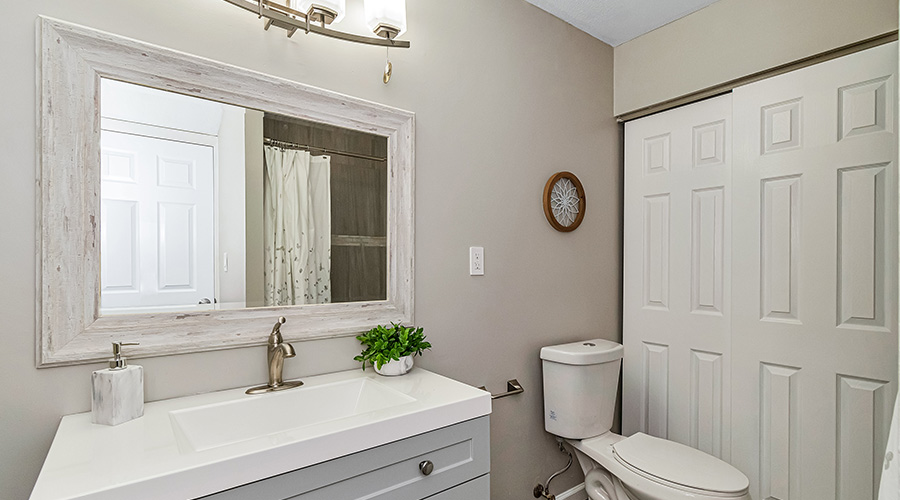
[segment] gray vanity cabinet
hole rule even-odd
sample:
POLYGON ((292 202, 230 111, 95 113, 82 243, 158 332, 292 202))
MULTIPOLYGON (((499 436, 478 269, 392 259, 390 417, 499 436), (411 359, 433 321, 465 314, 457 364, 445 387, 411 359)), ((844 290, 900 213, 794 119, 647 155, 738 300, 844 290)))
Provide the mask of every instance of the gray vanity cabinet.
POLYGON ((489 446, 489 415, 471 420, 279 475, 203 497, 210 500, 284 500, 288 499, 309 500, 351 500, 364 498, 368 500, 418 500, 427 498, 431 500, 488 500, 490 459, 489 446))

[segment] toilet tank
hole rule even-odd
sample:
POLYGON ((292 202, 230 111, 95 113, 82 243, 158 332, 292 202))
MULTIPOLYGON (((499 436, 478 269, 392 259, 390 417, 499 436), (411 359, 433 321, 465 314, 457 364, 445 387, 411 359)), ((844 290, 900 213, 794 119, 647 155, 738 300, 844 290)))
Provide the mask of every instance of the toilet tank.
POLYGON ((597 436, 610 430, 613 422, 618 389, 619 373, 624 350, 622 344, 602 339, 597 339, 552 346, 542 347, 540 354, 542 361, 545 429, 552 434, 568 439, 582 439, 597 436))

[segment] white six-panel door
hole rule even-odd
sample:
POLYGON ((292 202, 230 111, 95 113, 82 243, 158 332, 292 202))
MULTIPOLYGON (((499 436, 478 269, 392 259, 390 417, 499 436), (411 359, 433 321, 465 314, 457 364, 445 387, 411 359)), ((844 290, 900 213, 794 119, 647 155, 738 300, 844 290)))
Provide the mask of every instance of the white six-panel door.
POLYGON ((213 147, 160 138, 103 130, 101 140, 101 313, 112 313, 202 309, 213 308, 204 299, 213 302, 215 297, 214 206, 214 156, 213 147))
POLYGON ((624 329, 625 360, 623 366, 623 431, 627 435, 638 431, 684 443, 725 459, 730 456, 729 420, 730 406, 730 346, 731 136, 731 94, 626 123, 625 178, 624 329))
POLYGON ((893 43, 735 89, 734 98, 733 324, 733 463, 750 477, 753 498, 787 500, 875 500, 896 388, 897 360, 897 123, 895 113, 897 43, 893 43))
POLYGON ((732 462, 749 477, 754 500, 875 500, 897 381, 897 118, 895 114, 897 46, 896 42, 738 88, 734 93, 626 123, 625 189, 623 433, 640 431, 688 444, 732 462))

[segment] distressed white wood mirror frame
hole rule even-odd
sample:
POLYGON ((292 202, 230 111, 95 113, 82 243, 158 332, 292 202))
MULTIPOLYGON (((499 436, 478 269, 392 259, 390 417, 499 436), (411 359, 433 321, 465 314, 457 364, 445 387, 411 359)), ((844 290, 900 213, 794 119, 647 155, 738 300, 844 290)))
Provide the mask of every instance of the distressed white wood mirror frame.
POLYGON ((293 341, 348 336, 391 321, 413 322, 414 278, 414 113, 408 112, 107 33, 43 17, 38 19, 38 85, 37 278, 39 293, 36 310, 38 368, 94 362, 109 358, 110 341, 125 340, 142 343, 130 351, 136 358, 262 345, 275 319, 284 315, 288 321, 282 331, 287 341, 293 341), (246 107, 264 110, 388 137, 388 271, 387 300, 383 301, 196 312, 108 316, 99 316, 100 281, 100 77, 114 79, 246 107))

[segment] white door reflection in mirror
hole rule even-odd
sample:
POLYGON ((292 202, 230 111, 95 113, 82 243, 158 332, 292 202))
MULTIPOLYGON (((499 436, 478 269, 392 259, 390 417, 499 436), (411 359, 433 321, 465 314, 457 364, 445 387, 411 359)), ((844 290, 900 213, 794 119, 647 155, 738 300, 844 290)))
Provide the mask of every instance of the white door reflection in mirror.
POLYGON ((113 80, 101 79, 101 315, 205 310, 222 307, 224 301, 231 307, 244 307, 246 293, 243 259, 245 249, 244 230, 244 208, 245 164, 244 160, 245 112, 242 108, 113 80), (231 272, 217 272, 225 263, 218 253, 229 254, 234 262, 231 272), (228 205, 219 209, 219 196, 227 197, 228 205))
POLYGON ((210 146, 104 130, 101 137, 101 313, 106 314, 201 309, 211 308, 215 296, 214 209, 214 150, 210 146))

